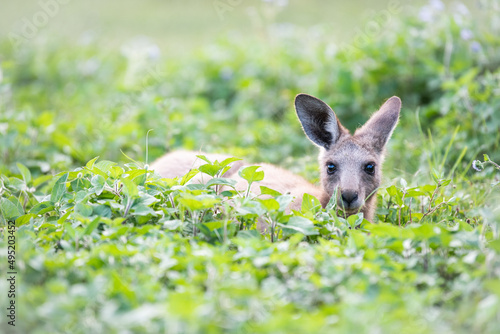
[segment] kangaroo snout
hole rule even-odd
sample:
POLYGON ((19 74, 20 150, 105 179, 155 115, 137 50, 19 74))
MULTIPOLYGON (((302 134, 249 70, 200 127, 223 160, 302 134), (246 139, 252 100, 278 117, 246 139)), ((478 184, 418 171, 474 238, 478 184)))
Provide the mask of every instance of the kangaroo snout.
POLYGON ((341 197, 342 203, 341 207, 347 209, 354 209, 358 207, 359 207, 358 202, 358 192, 353 190, 344 190, 346 191, 341 191, 341 197))

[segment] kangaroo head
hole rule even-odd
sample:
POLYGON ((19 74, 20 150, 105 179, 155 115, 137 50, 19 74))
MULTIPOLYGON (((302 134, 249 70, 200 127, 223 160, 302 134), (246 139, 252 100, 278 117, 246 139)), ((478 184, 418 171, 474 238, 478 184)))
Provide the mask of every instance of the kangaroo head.
POLYGON ((395 96, 386 101, 382 106, 361 128, 357 129, 353 135, 340 123, 332 109, 321 100, 306 94, 298 94, 295 100, 295 107, 298 117, 307 136, 315 144, 320 147, 319 162, 320 166, 322 186, 329 200, 337 188, 337 205, 347 216, 362 211, 366 219, 373 220, 376 192, 381 182, 381 170, 385 146, 398 122, 401 105, 400 99, 395 96))

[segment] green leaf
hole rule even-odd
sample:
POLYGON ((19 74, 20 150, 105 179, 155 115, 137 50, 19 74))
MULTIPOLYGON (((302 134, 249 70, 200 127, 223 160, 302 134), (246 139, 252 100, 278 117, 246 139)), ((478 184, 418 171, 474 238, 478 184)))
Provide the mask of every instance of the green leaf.
POLYGON ((118 166, 113 166, 109 168, 108 173, 109 177, 116 179, 120 178, 123 173, 124 175, 124 169, 118 166))
POLYGON ((36 215, 27 213, 29 214, 27 214, 23 215, 17 218, 16 221, 16 226, 18 226, 18 227, 29 223, 31 219, 36 218, 36 215))
POLYGON ((203 223, 203 227, 204 226, 208 228, 210 232, 214 231, 216 229, 223 228, 225 223, 224 221, 216 221, 212 222, 209 222, 203 223))
POLYGON ((90 190, 93 192, 98 196, 102 193, 105 186, 105 178, 102 176, 97 174, 93 176, 91 180, 91 185, 94 187, 90 190))
POLYGON ((96 215, 100 217, 111 218, 112 216, 112 212, 110 207, 106 205, 96 205, 98 206, 93 206, 93 215, 96 215))
POLYGON ((139 197, 139 192, 136 184, 133 182, 128 178, 122 178, 121 181, 123 183, 124 187, 124 192, 129 198, 134 199, 139 197))
POLYGON ((96 229, 100 222, 100 218, 98 217, 96 217, 86 228, 83 234, 84 235, 89 235, 96 229))
POLYGON ((167 220, 163 219, 158 222, 161 224, 163 224, 163 227, 169 230, 174 230, 182 226, 182 221, 178 219, 172 220, 167 220))
POLYGON ((24 214, 23 213, 22 210, 20 210, 18 205, 10 200, 6 198, 0 198, 0 207, 2 214, 5 218, 7 220, 13 220, 24 214))
POLYGON ((488 155, 487 154, 483 154, 484 162, 489 161, 491 161, 488 155))
POLYGON ((230 163, 238 161, 241 161, 242 159, 234 157, 230 157, 225 159, 221 162, 220 161, 220 166, 223 167, 228 166, 230 163))
POLYGON ((276 199, 280 206, 279 211, 281 212, 285 211, 290 204, 294 199, 295 198, 291 195, 280 195, 282 196, 278 196, 276 199))
POLYGON ((196 157, 204 161, 208 164, 212 164, 212 160, 211 162, 205 155, 196 155, 196 157))
POLYGON ((60 201, 65 193, 66 193, 66 182, 68 178, 68 173, 66 173, 60 177, 55 183, 51 193, 51 201, 52 203, 56 203, 60 201))
POLYGON ((363 214, 361 213, 357 213, 359 214, 354 214, 348 217, 347 220, 347 221, 351 228, 356 228, 359 226, 360 226, 364 219, 363 218, 363 214))
POLYGON ((26 185, 30 183, 32 179, 29 169, 22 164, 21 163, 17 163, 17 166, 21 174, 26 185))
POLYGON ((319 235, 319 231, 318 230, 310 220, 306 218, 298 216, 293 216, 295 217, 291 217, 287 224, 278 223, 278 225, 282 227, 284 229, 288 229, 301 233, 305 235, 319 235))
POLYGON ((93 211, 91 206, 87 204, 81 203, 77 203, 74 209, 74 212, 79 214, 84 217, 88 217, 91 216, 93 211))
POLYGON ((301 211, 304 212, 308 212, 310 211, 314 213, 321 209, 321 204, 319 200, 315 197, 309 194, 305 193, 303 196, 303 198, 301 206, 301 211))
POLYGON ((211 177, 215 177, 215 176, 219 171, 222 167, 212 164, 205 164, 200 166, 199 165, 198 170, 201 172, 210 175, 211 177))
POLYGON ((189 194, 183 194, 179 201, 183 205, 189 210, 194 211, 212 208, 213 207, 221 201, 213 196, 206 195, 202 195, 196 196, 189 194))
POLYGON ((206 187, 208 187, 216 185, 227 186, 233 188, 234 188, 237 183, 238 182, 234 179, 226 178, 212 178, 206 183, 206 187))
POLYGON ((254 182, 262 181, 264 178, 264 172, 262 171, 258 171, 256 170, 262 167, 260 166, 250 166, 242 168, 238 171, 239 176, 246 180, 249 184, 250 185, 254 182))
POLYGON ((498 253, 500 253, 500 239, 496 239, 488 243, 488 247, 491 249, 495 250, 498 253))
POLYGON ((33 207, 31 209, 29 212, 30 214, 41 215, 51 211, 54 210, 54 206, 52 202, 48 201, 44 201, 37 204, 33 207))
POLYGON ((95 163, 99 157, 98 155, 97 157, 96 157, 91 160, 87 162, 86 167, 88 170, 92 170, 94 166, 95 163))
POLYGON ((326 211, 329 212, 332 210, 336 209, 337 205, 338 190, 337 187, 334 191, 334 192, 330 198, 328 203, 325 208, 326 211))
POLYGON ((148 206, 140 204, 133 204, 131 210, 131 214, 134 216, 147 216, 149 215, 156 216, 156 212, 148 206))
POLYGON ((277 191, 272 189, 265 186, 260 186, 260 193, 263 195, 269 195, 274 197, 282 195, 281 193, 277 191))
POLYGON ((57 220, 57 223, 61 225, 63 225, 66 221, 70 215, 73 211, 74 210, 68 210, 64 215, 57 220))
POLYGON ((52 179, 54 177, 51 175, 42 175, 34 179, 33 180, 33 186, 36 188, 40 186, 42 184, 52 179))
POLYGON ((72 223, 65 223, 64 226, 64 230, 69 237, 74 240, 76 238, 77 234, 76 230, 75 230, 71 224, 72 223))
POLYGON ((197 169, 191 169, 190 171, 181 178, 180 183, 182 185, 184 185, 195 176, 199 173, 199 170, 197 169))
POLYGON ((278 201, 272 198, 268 198, 270 199, 259 199, 258 201, 263 205, 266 210, 266 211, 271 212, 278 210, 280 207, 280 205, 278 201))
POLYGON ((112 167, 116 165, 116 163, 111 161, 103 160, 95 164, 94 167, 98 168, 98 169, 106 174, 108 173, 111 168, 112 167))

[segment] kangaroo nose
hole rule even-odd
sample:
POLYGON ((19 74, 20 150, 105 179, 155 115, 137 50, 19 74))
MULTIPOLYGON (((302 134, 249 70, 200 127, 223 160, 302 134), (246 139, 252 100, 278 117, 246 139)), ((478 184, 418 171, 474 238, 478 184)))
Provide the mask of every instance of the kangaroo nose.
POLYGON ((351 203, 355 202, 358 198, 358 193, 354 191, 350 191, 348 190, 343 192, 342 192, 341 196, 344 203, 345 203, 346 207, 349 207, 351 203))

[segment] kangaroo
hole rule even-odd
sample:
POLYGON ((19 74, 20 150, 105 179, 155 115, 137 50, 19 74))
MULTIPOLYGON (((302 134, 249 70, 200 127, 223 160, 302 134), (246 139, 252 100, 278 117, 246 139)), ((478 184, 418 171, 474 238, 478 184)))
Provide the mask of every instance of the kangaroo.
MULTIPOLYGON (((259 195, 259 186, 263 185, 283 193, 289 193, 296 198, 290 205, 290 209, 299 210, 305 193, 311 194, 320 200, 323 207, 327 205, 333 194, 337 193, 337 207, 342 209, 345 217, 362 211, 366 220, 373 221, 376 204, 376 193, 381 181, 385 147, 398 122, 401 106, 400 98, 394 96, 387 100, 378 111, 374 113, 368 121, 352 135, 339 121, 334 112, 328 105, 319 99, 306 94, 298 94, 295 99, 295 110, 306 135, 320 150, 318 159, 319 161, 321 186, 315 186, 303 178, 279 167, 264 163, 260 165, 265 174, 264 180, 253 184, 251 191, 259 195)), ((150 166, 163 177, 171 178, 184 175, 192 168, 196 168, 204 162, 195 156, 202 153, 183 151, 175 151, 165 155, 150 166)), ((245 164, 239 160, 223 177, 233 178, 237 180, 236 188, 239 192, 247 189, 246 181, 239 177, 237 170, 245 164)), ((204 154, 211 160, 222 160, 230 156, 204 154)), ((207 182, 209 177, 204 180, 202 174, 193 182, 207 182)))

